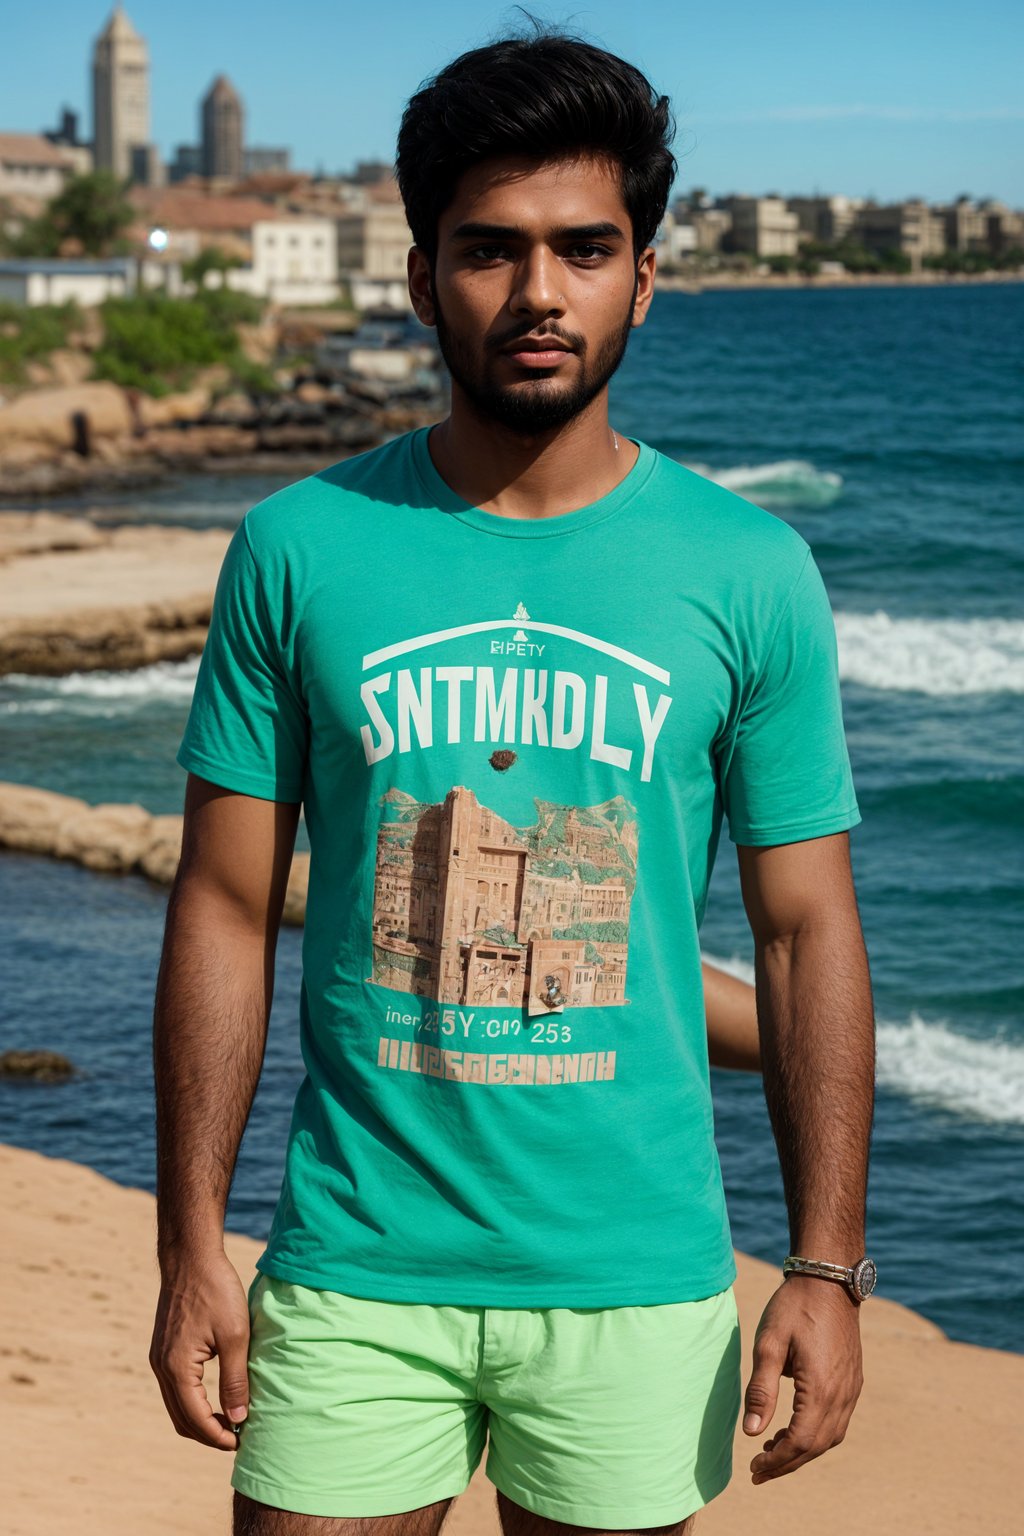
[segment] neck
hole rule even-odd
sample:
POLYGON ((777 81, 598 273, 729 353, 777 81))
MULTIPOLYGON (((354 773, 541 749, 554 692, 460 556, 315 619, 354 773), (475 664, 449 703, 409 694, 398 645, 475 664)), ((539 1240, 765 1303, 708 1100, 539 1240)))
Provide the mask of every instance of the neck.
POLYGON ((562 427, 526 437, 478 413, 453 380, 451 413, 430 431, 428 445, 435 467, 452 490, 475 507, 520 519, 555 516, 586 506, 608 494, 633 469, 639 450, 610 426, 607 413, 607 390, 602 391, 581 414, 562 427))

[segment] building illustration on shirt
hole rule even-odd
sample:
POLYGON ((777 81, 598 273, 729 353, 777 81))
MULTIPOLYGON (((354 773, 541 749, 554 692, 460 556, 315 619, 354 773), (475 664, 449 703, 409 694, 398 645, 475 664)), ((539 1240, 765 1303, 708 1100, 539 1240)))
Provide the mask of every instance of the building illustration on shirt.
POLYGON ((396 787, 381 795, 382 819, 378 830, 373 915, 373 983, 450 1004, 476 1004, 525 1009, 528 1014, 552 1013, 551 995, 574 1007, 625 1005, 630 905, 636 882, 638 842, 636 810, 621 794, 595 806, 560 805, 535 798, 537 821, 530 827, 515 827, 480 802, 470 787, 455 785, 442 803, 424 804, 396 787))

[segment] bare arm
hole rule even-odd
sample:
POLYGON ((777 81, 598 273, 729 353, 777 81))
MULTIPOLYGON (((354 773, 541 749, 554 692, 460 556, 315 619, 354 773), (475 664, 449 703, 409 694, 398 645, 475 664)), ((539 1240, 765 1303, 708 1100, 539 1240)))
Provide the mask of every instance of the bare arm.
POLYGON ((761 1071, 761 1062, 755 988, 748 983, 707 963, 702 961, 703 983, 710 1063, 714 1067, 755 1072, 761 1071))
MULTIPOLYGON (((864 1253, 869 1146, 874 1105, 875 1037, 870 977, 850 867, 848 833, 788 845, 738 848, 743 897, 755 942, 756 991, 765 1093, 780 1160, 793 1253, 852 1266, 864 1253)), ((756 1481, 788 1473, 842 1440, 863 1384, 858 1305, 841 1284, 813 1277, 789 1275, 768 1302, 755 1340, 753 1372, 746 1396, 745 1431, 757 1434, 774 1414, 781 1374, 794 1377, 794 1415, 750 1464, 756 1481)))
POLYGON ((236 794, 189 773, 185 802, 182 855, 170 894, 155 999, 153 1037, 157 1135, 157 1244, 162 1286, 149 1358, 178 1432, 228 1450, 237 1442, 224 1420, 229 1408, 242 1409, 247 1401, 248 1309, 238 1276, 223 1252, 224 1214, 238 1151, 260 1076, 273 991, 275 951, 300 806, 236 794), (213 1413, 202 1385, 203 1363, 216 1353, 220 1359, 221 1416, 213 1413))

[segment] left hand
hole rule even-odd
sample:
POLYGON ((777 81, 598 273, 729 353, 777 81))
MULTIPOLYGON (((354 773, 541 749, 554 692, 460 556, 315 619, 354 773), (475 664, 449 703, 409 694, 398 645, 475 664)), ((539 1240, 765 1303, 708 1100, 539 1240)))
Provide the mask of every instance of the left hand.
POLYGON ((765 1307, 753 1343, 753 1370, 744 1397, 744 1433, 758 1435, 768 1426, 776 1409, 781 1376, 791 1376, 794 1383, 793 1412, 789 1424, 777 1430, 750 1464, 754 1484, 787 1474, 842 1441, 863 1386, 862 1354, 859 1321, 860 1306, 841 1283, 812 1276, 791 1275, 782 1282, 765 1307))

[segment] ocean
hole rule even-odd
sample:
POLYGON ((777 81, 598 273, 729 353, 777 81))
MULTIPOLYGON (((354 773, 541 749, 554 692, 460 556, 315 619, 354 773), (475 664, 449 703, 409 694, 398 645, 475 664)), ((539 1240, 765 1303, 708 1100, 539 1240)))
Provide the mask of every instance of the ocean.
MULTIPOLYGON (((878 1082, 868 1200, 868 1251, 879 1264, 878 1293, 917 1309, 956 1339, 1024 1352, 1024 770, 1021 753, 1024 712, 1024 284, 659 294, 611 386, 611 423, 789 520, 812 546, 835 610, 848 741, 863 823, 851 833, 853 868, 871 968, 878 1030, 878 1082)), ((139 878, 101 875, 42 857, 0 856, 0 1046, 63 1050, 88 1074, 64 1086, 0 1083, 0 1140, 89 1164, 123 1184, 155 1188, 150 1025, 167 892, 139 878)), ((195 659, 131 672, 0 678, 1 776, 98 801, 137 801, 154 812, 180 812, 185 777, 174 761, 198 665, 195 659)), ((266 1063, 230 1196, 228 1227, 264 1239, 277 1196, 292 1100, 303 1073, 296 1032, 301 930, 282 930, 266 1063)), ((713 1070, 715 1121, 735 1246, 777 1266, 790 1248, 781 1176, 759 1078, 713 1070)), ((104 518, 232 527, 252 502, 295 476, 201 476, 95 503, 104 518)), ((733 847, 723 834, 701 941, 707 959, 752 979, 752 942, 742 906, 733 847)), ((54 508, 86 510, 81 499, 54 508)))

